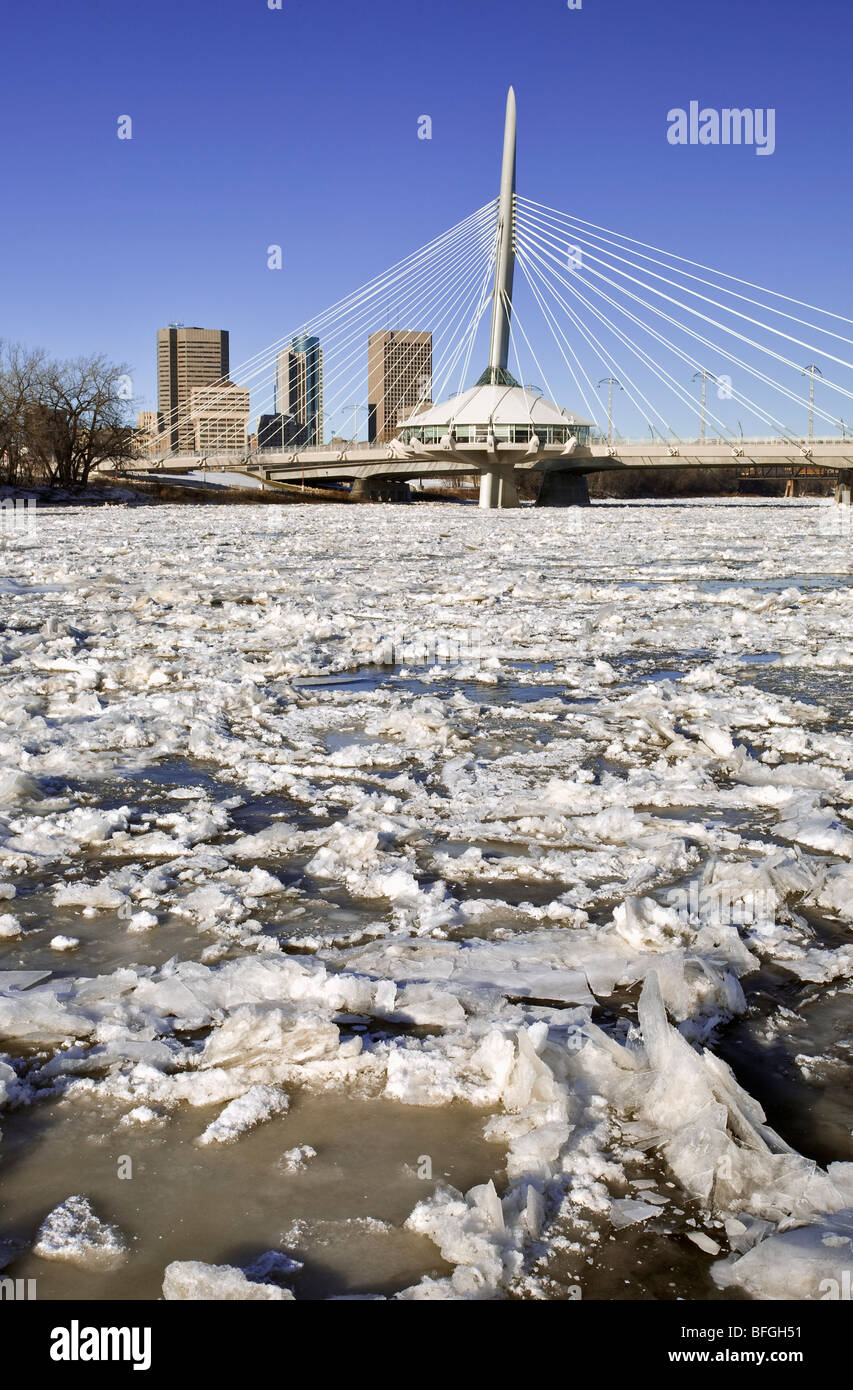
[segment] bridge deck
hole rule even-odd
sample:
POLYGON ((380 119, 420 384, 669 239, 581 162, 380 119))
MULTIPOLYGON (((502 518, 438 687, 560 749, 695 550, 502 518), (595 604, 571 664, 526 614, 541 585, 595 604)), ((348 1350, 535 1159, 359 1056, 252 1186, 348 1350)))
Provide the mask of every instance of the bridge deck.
POLYGON ((261 451, 250 455, 180 455, 148 465, 148 472, 167 472, 173 475, 201 470, 240 473, 259 479, 290 481, 352 480, 385 477, 403 480, 433 475, 478 474, 497 463, 512 465, 517 472, 558 470, 581 474, 630 468, 764 468, 853 470, 853 440, 746 440, 734 444, 720 441, 642 441, 613 444, 599 443, 577 447, 567 455, 562 445, 530 446, 500 443, 491 451, 482 442, 415 450, 401 457, 400 448, 381 445, 307 449, 296 452, 261 451))

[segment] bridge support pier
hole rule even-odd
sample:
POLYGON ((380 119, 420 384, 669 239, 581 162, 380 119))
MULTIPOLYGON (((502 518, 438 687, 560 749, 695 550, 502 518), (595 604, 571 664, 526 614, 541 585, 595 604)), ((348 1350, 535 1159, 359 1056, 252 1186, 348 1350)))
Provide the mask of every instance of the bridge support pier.
POLYGON ((513 466, 504 464, 495 466, 481 473, 479 504, 480 509, 496 509, 517 508, 519 504, 513 466))
POLYGON ((543 473, 535 505, 537 507, 590 506, 590 500, 586 475, 568 471, 550 470, 543 473))
POLYGON ((842 505, 850 506, 853 502, 853 470, 839 470, 834 491, 834 498, 836 502, 842 505))
POLYGON ((351 497, 355 500, 368 502, 407 503, 411 500, 409 487, 407 482, 388 477, 355 478, 351 485, 351 497))

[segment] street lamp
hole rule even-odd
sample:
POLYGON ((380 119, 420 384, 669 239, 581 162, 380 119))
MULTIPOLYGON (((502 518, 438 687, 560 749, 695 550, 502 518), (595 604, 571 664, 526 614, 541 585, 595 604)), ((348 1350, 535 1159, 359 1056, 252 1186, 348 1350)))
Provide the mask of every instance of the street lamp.
POLYGON ((803 375, 808 375, 810 379, 809 396, 809 432, 808 436, 810 443, 813 439, 814 399, 815 375, 823 376, 821 370, 814 364, 810 364, 800 373, 803 375))
POLYGON ((690 381, 694 382, 701 377, 702 384, 701 407, 701 440, 704 444, 706 437, 706 405, 707 383, 708 379, 715 381, 718 380, 716 376, 703 367, 699 372, 694 373, 690 381))
POLYGON ((325 433, 325 428, 322 421, 328 421, 333 434, 334 434, 334 417, 332 413, 318 410, 314 417, 317 422, 315 429, 315 437, 313 442, 308 442, 307 447, 324 447, 325 433))
POLYGON ((353 444, 357 444, 358 440, 358 420, 359 402, 355 401, 350 403, 342 409, 353 409, 354 413, 353 440, 353 444))
POLYGON ((615 385, 620 391, 624 389, 616 378, 610 376, 600 380, 598 384, 598 390, 607 383, 608 387, 608 432, 607 437, 608 447, 612 447, 613 398, 613 389, 615 385))

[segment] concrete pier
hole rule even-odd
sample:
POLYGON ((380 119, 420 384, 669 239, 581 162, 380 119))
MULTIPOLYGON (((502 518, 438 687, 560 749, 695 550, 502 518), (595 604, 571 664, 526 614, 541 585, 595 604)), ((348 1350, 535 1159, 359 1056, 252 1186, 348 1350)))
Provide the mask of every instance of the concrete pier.
POLYGON ((853 470, 839 470, 837 477, 834 493, 834 497, 836 502, 842 505, 850 506, 853 502, 853 470))
POLYGON ((408 483, 392 477, 373 477, 355 478, 351 485, 351 498, 367 502, 408 503, 411 499, 408 483))
POLYGON ((520 505, 512 465, 504 465, 494 467, 481 473, 480 484, 479 507, 483 509, 495 509, 516 508, 520 505))
POLYGON ((590 506, 590 499, 586 475, 567 471, 549 470, 544 472, 536 500, 535 507, 553 507, 590 506))

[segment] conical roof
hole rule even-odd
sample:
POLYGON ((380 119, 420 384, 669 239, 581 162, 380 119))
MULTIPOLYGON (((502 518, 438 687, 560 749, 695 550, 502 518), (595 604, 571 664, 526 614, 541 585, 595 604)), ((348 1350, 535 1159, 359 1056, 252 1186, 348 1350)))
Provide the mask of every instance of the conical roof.
POLYGON ((515 385, 479 384, 459 394, 411 415, 401 423, 401 428, 422 428, 430 426, 522 426, 591 425, 590 421, 521 386, 515 385))

